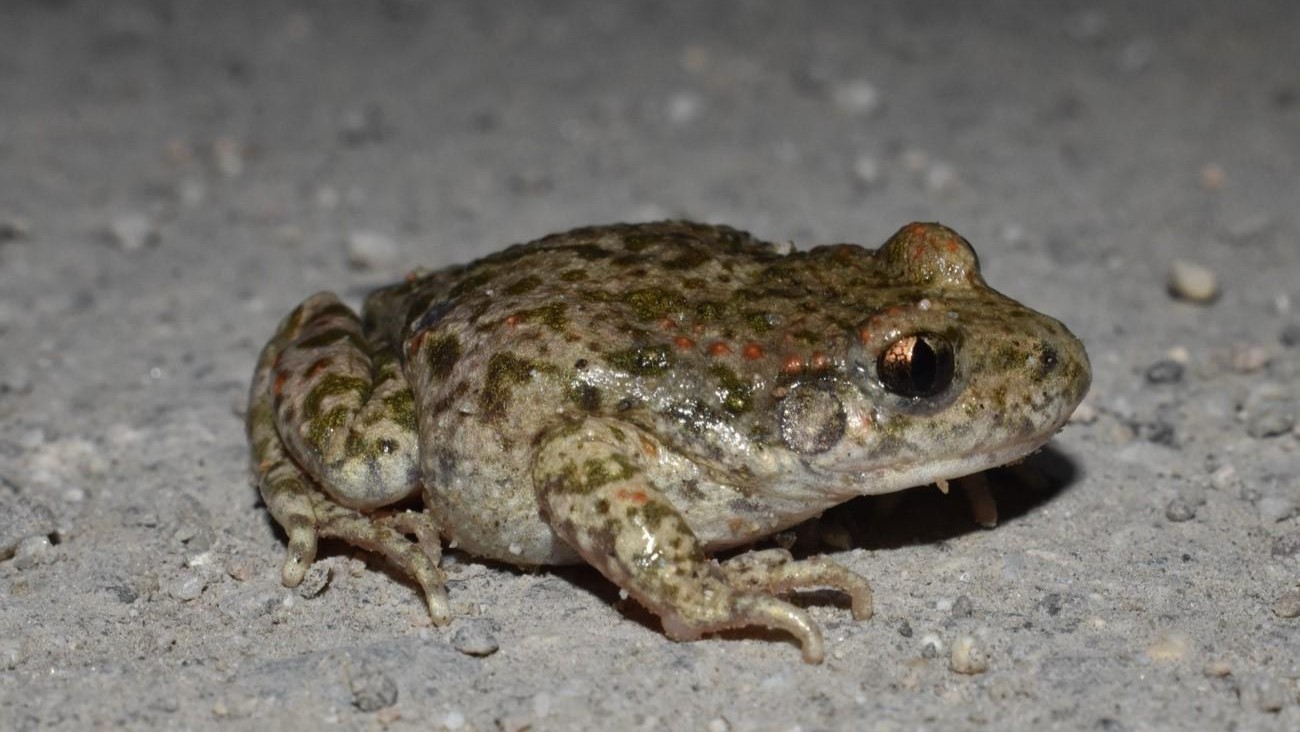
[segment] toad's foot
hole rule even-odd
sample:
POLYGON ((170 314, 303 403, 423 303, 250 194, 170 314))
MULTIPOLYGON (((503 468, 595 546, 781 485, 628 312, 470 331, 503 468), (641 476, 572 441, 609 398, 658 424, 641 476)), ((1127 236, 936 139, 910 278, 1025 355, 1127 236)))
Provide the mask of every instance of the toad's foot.
POLYGON ((814 587, 831 587, 849 594, 853 618, 861 621, 873 616, 872 590, 866 579, 837 563, 824 557, 795 561, 789 552, 783 549, 774 548, 746 553, 722 563, 721 570, 725 581, 735 589, 743 591, 763 590, 775 594, 785 594, 795 589, 814 587))
POLYGON ((826 585, 846 589, 853 598, 854 617, 868 617, 871 611, 870 590, 863 579, 828 561, 796 562, 768 551, 736 559, 721 567, 706 556, 699 541, 675 507, 645 474, 643 463, 648 437, 629 424, 589 418, 577 429, 564 430, 548 439, 537 454, 533 475, 542 509, 553 529, 587 561, 661 618, 666 634, 677 640, 692 640, 712 631, 756 625, 790 632, 800 641, 805 662, 820 663, 824 657, 822 634, 805 611, 770 594, 812 585, 826 585))

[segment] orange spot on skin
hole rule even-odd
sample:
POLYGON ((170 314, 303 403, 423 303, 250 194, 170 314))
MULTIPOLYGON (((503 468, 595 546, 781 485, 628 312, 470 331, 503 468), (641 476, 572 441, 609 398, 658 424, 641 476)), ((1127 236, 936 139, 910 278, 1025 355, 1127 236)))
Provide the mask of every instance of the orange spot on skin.
POLYGON ((677 329, 677 323, 670 318, 660 318, 657 324, 660 329, 668 331, 677 329))
POLYGON ((658 452, 656 444, 652 441, 642 436, 640 440, 640 445, 642 453, 648 458, 652 458, 656 457, 658 452))
POLYGON ((858 339, 861 344, 865 345, 871 340, 871 330, 867 327, 864 326, 858 330, 857 335, 858 339))
POLYGON ((745 345, 742 351, 742 355, 749 360, 756 360, 763 357, 764 353, 762 348, 759 344, 751 342, 745 345))
POLYGON ((305 379, 312 379, 323 370, 328 364, 328 360, 323 358, 318 360, 311 365, 305 374, 305 379))
POLYGON ((615 492, 615 498, 621 501, 637 505, 643 505, 649 500, 644 491, 638 490, 631 490, 621 489, 615 492))
POLYGON ((284 384, 287 380, 288 376, 287 372, 281 371, 276 374, 272 387, 272 394, 277 397, 280 396, 284 384))
POLYGON ((728 355, 731 353, 731 349, 726 343, 719 341, 709 345, 707 350, 708 354, 715 357, 719 357, 728 355))
POLYGON ((510 315, 504 320, 504 324, 509 327, 515 327, 518 322, 518 317, 515 315, 510 315))
POLYGON ((421 331, 406 342, 405 348, 408 359, 411 359, 421 346, 427 332, 428 331, 421 331))
POLYGON ((783 360, 781 368, 782 372, 786 374, 799 374, 803 369, 803 362, 800 356, 796 354, 791 354, 786 356, 783 360))
POLYGON ((680 350, 687 350, 693 347, 695 343, 691 338, 684 336, 677 336, 673 342, 675 347, 680 350))
POLYGON ((830 359, 824 352, 816 351, 811 354, 810 361, 810 366, 813 370, 818 371, 824 370, 830 367, 830 359))

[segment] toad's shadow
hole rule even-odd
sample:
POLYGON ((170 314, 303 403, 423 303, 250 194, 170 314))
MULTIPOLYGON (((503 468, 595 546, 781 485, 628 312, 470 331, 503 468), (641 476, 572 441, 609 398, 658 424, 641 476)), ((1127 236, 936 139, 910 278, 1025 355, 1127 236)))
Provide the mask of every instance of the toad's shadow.
MULTIPOLYGON (((964 490, 955 486, 947 495, 929 485, 890 494, 857 497, 786 533, 786 538, 797 537, 791 551, 798 557, 822 554, 833 557, 838 550, 856 548, 874 551, 950 541, 968 534, 989 530, 976 523, 964 490)), ((1006 525, 1048 503, 1074 486, 1083 474, 1080 467, 1072 458, 1049 444, 1017 466, 986 471, 989 491, 997 508, 998 525, 1006 525)), ((626 617, 656 631, 662 627, 657 617, 634 602, 620 602, 620 589, 587 566, 551 568, 556 575, 606 601, 618 605, 626 617)), ((815 591, 801 593, 792 600, 797 604, 828 604, 847 609, 848 599, 837 592, 815 591)), ((786 635, 757 628, 748 628, 720 634, 724 637, 791 639, 786 635)), ((722 555, 721 559, 750 549, 773 546, 772 539, 722 555)))

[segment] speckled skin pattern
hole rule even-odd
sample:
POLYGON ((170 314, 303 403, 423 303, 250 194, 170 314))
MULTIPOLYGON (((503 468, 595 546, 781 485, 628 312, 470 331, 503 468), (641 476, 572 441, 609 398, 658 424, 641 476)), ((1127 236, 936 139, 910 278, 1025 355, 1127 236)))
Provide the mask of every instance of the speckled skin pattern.
POLYGON ((294 586, 313 560, 318 536, 335 537, 381 553, 420 583, 435 623, 449 620, 439 561, 442 542, 476 555, 521 565, 588 562, 660 617, 669 636, 688 640, 718 629, 750 625, 784 629, 798 638, 808 662, 823 659, 821 634, 805 611, 777 597, 799 587, 826 586, 846 591, 858 619, 872 614, 867 580, 823 557, 796 561, 781 549, 752 552, 720 564, 707 553, 764 538, 850 498, 955 478, 1014 461, 1037 448, 1061 426, 1090 386, 1089 364, 1081 343, 1061 324, 986 287, 973 249, 959 234, 937 224, 909 224, 876 251, 845 243, 796 253, 723 226, 663 222, 584 228, 517 245, 468 265, 419 274, 369 295, 360 318, 329 293, 315 294, 287 316, 261 355, 251 390, 248 426, 255 477, 271 513, 290 536, 283 581, 294 586), (415 497, 424 510, 394 510, 393 505, 415 497))

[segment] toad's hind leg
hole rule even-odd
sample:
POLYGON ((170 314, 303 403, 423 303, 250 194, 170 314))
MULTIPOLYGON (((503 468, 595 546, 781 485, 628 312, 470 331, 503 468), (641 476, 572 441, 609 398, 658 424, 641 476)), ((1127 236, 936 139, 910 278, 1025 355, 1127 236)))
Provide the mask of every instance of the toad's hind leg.
POLYGON ((318 536, 334 537, 381 553, 422 586, 434 622, 445 622, 448 612, 442 576, 437 566, 440 550, 438 530, 427 513, 404 512, 379 518, 365 512, 394 503, 418 490, 417 466, 418 454, 411 392, 401 373, 395 353, 382 339, 373 342, 363 334, 359 318, 329 293, 311 297, 287 316, 260 356, 252 384, 247 422, 254 476, 270 513, 288 534, 289 544, 281 579, 287 587, 299 584, 315 556, 318 536), (417 537, 414 545, 406 535, 417 537))
MULTIPOLYGON (((553 529, 591 564, 663 620, 665 632, 674 639, 689 640, 711 631, 754 625, 787 631, 800 641, 805 661, 819 664, 824 656, 822 634, 805 611, 764 592, 770 585, 785 589, 789 582, 748 581, 756 572, 729 572, 710 560, 681 515, 643 469, 643 450, 651 449, 634 427, 589 418, 578 430, 565 430, 548 439, 537 454, 532 474, 543 511, 553 529)), ((795 573, 792 586, 805 586, 804 577, 795 573)))

